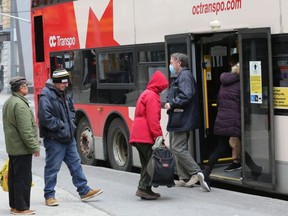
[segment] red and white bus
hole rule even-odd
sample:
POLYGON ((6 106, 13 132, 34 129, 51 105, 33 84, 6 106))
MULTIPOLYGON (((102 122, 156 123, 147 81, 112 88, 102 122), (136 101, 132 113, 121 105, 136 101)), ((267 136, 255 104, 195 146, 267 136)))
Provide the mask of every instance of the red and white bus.
MULTIPOLYGON (((140 166, 137 151, 128 144, 130 127, 133 119, 136 102, 155 70, 161 70, 166 76, 171 77, 168 70, 170 53, 185 52, 189 57, 190 68, 198 83, 201 127, 193 132, 190 145, 191 153, 199 164, 205 165, 210 154, 215 147, 215 137, 213 133, 213 125, 217 108, 217 93, 220 85, 219 77, 222 72, 229 71, 228 57, 235 52, 239 53, 241 72, 242 151, 248 152, 254 161, 264 169, 256 177, 245 164, 246 159, 243 153, 241 171, 225 173, 224 169, 231 160, 231 152, 227 152, 227 157, 221 159, 211 175, 212 180, 225 182, 251 188, 288 195, 288 188, 285 184, 288 180, 288 140, 287 136, 288 116, 288 12, 288 0, 266 0, 264 5, 263 0, 182 0, 178 1, 168 0, 162 1, 110 0, 35 0, 31 4, 31 12, 34 78, 36 113, 38 96, 54 68, 65 67, 71 74, 71 89, 75 103, 78 123, 76 136, 79 151, 83 164, 95 165, 98 160, 106 160, 113 169, 128 171, 134 166, 140 166)), ((162 127, 165 134, 167 119, 166 111, 162 109, 162 127)), ((166 95, 164 91, 160 96, 164 105, 166 95)))

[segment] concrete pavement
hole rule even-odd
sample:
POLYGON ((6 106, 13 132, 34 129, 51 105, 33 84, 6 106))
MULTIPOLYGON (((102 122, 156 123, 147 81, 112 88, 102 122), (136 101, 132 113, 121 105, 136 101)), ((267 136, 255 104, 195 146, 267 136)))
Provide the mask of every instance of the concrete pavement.
MULTIPOLYGON (((57 194, 57 198, 59 202, 59 206, 53 207, 46 206, 44 203, 43 192, 43 183, 44 181, 41 177, 33 176, 34 185, 31 190, 31 209, 36 210, 36 215, 51 216, 51 215, 55 216, 59 215, 64 216, 95 215, 100 216, 107 216, 109 215, 88 204, 91 202, 97 202, 101 199, 101 195, 93 198, 89 201, 83 202, 80 201, 80 198, 58 187, 56 187, 57 194)), ((0 215, 10 215, 10 211, 8 197, 8 193, 1 190, 0 194, 1 200, 0 211, 0 215)))
MULTIPOLYGON (((34 185, 31 189, 31 209, 36 210, 36 215, 40 215, 43 216, 47 215, 51 216, 51 215, 55 216, 59 215, 64 216, 94 215, 101 216, 109 216, 106 213, 92 206, 91 203, 99 202, 102 198, 100 197, 104 194, 91 198, 89 201, 83 202, 81 201, 79 196, 77 196, 60 187, 56 187, 57 195, 57 199, 59 202, 59 206, 54 207, 50 207, 45 205, 45 201, 43 195, 44 182, 43 178, 39 177, 40 176, 33 175, 33 179, 34 185)), ((10 215, 10 209, 9 205, 8 192, 4 192, 0 187, 0 215, 10 215)), ((3 166, 6 158, 2 157, 0 159, 0 169, 3 166)), ((42 147, 41 153, 44 151, 42 147)), ((70 176, 69 177, 69 181, 71 181, 70 176)))

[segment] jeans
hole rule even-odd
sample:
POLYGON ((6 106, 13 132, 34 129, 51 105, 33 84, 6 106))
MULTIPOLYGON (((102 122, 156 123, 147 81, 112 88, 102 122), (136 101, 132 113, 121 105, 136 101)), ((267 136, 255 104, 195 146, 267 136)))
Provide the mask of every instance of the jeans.
POLYGON ((21 211, 22 210, 26 210, 30 209, 30 196, 31 192, 32 174, 31 168, 32 166, 32 154, 28 154, 30 155, 19 155, 15 156, 9 155, 9 163, 8 176, 9 198, 9 204, 11 208, 21 211))
POLYGON ((62 160, 66 163, 72 177, 72 181, 74 185, 77 189, 77 191, 81 198, 91 190, 89 186, 87 186, 87 180, 85 176, 80 162, 80 158, 76 146, 76 142, 74 138, 70 143, 61 143, 53 139, 44 139, 44 144, 46 155, 45 160, 44 181, 45 179, 44 195, 45 199, 51 198, 55 198, 55 188, 57 181, 57 174, 61 168, 62 160))
POLYGON ((172 147, 172 151, 175 157, 176 161, 177 170, 179 178, 180 179, 190 179, 192 175, 199 173, 197 172, 202 172, 198 164, 197 164, 188 150, 188 142, 190 134, 190 131, 185 131, 183 132, 170 132, 170 144, 172 147))

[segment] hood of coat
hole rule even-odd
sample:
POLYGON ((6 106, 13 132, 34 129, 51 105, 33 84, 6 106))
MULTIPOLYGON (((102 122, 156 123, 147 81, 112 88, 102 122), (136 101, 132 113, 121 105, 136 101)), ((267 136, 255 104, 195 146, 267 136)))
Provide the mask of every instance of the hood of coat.
POLYGON ((160 71, 156 71, 152 76, 147 86, 147 89, 151 90, 159 94, 160 93, 168 87, 168 81, 164 74, 160 71))
POLYGON ((220 81, 223 86, 228 86, 232 84, 240 81, 240 77, 239 74, 229 72, 225 72, 223 73, 222 73, 220 77, 220 81))

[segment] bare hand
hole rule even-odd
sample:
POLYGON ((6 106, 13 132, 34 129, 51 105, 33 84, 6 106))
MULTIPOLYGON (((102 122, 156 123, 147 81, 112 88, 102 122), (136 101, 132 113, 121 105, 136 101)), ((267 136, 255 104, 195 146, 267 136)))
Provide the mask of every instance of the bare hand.
POLYGON ((39 157, 40 155, 40 151, 35 152, 34 155, 33 153, 34 157, 39 157))
POLYGON ((172 109, 171 108, 170 103, 166 103, 165 106, 166 110, 172 109))

